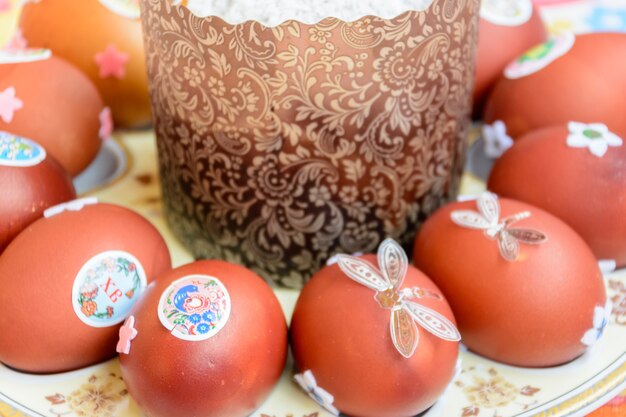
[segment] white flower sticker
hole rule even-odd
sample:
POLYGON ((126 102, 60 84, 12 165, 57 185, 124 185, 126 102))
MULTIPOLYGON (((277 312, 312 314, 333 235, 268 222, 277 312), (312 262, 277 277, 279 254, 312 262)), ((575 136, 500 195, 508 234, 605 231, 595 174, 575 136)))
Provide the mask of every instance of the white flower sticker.
POLYGON ((594 155, 601 158, 605 155, 609 147, 617 147, 623 145, 623 141, 620 137, 609 131, 608 127, 604 124, 598 123, 587 124, 575 122, 568 122, 569 135, 567 138, 567 145, 576 148, 587 148, 594 155))
POLYGON ((513 140, 507 133, 506 124, 500 120, 496 120, 492 125, 486 124, 484 125, 482 130, 483 134, 484 150, 485 155, 493 159, 497 159, 507 150, 513 145, 513 140))
POLYGON ((593 324, 593 328, 586 331, 580 342, 587 346, 592 346, 600 339, 603 334, 605 329, 609 322, 611 314, 612 307, 611 300, 607 300, 607 301, 604 307, 600 306, 596 306, 594 309, 593 324))
POLYGON ((295 380, 306 393, 316 402, 333 415, 338 416, 339 414, 339 410, 333 406, 334 398, 332 395, 322 388, 317 385, 317 382, 311 370, 308 370, 301 374, 296 374, 294 377, 295 380))

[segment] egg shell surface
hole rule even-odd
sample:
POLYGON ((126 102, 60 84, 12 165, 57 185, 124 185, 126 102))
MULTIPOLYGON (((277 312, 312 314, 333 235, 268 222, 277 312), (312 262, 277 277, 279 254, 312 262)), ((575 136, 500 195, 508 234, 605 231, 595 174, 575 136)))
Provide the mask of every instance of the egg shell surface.
MULTIPOLYGON (((79 273, 88 261, 98 254, 110 251, 123 251, 132 255, 141 263, 147 282, 171 268, 170 255, 165 243, 157 230, 145 219, 131 210, 115 205, 102 203, 87 206, 77 211, 66 211, 48 218, 43 218, 32 224, 13 240, 0 257, 0 361, 18 370, 34 373, 49 373, 67 371, 90 365, 115 356, 119 325, 96 327, 86 324, 79 316, 82 310, 74 305, 73 288, 77 279, 82 280, 86 277, 79 273)), ((104 289, 104 283, 97 292, 106 292, 115 288, 104 289)), ((91 304, 86 302, 82 305, 87 309, 91 304)), ((89 315, 95 312, 86 310, 89 315)))
POLYGON ((427 220, 418 234, 414 249, 414 264, 431 277, 446 297, 455 315, 464 343, 471 350, 490 359, 513 365, 528 367, 544 367, 565 363, 581 355, 586 349, 581 340, 587 330, 593 328, 594 309, 605 305, 606 298, 603 278, 592 252, 582 239, 567 225, 547 212, 524 203, 500 198, 501 219, 528 210, 532 217, 516 222, 512 227, 533 229, 546 234, 547 242, 535 245, 520 243, 520 252, 516 261, 507 261, 500 255, 497 240, 486 236, 484 232, 459 226, 451 221, 451 212, 458 210, 477 210, 475 201, 449 203, 437 211, 427 220))
MULTIPOLYGON (((406 358, 397 351, 393 343, 390 332, 391 309, 382 308, 375 298, 376 292, 348 278, 336 263, 322 269, 305 285, 295 307, 290 330, 290 337, 293 355, 299 372, 311 370, 319 386, 334 396, 334 406, 347 415, 362 417, 409 417, 420 413, 436 402, 454 375, 458 352, 458 343, 441 340, 418 325, 419 343, 412 357, 406 358)), ((434 283, 416 268, 409 266, 402 288, 418 287, 438 294, 442 294, 434 283)), ((450 308, 444 299, 423 298, 415 301, 438 312, 454 323, 454 317, 450 308)), ((377 266, 375 255, 364 255, 363 259, 377 266)))

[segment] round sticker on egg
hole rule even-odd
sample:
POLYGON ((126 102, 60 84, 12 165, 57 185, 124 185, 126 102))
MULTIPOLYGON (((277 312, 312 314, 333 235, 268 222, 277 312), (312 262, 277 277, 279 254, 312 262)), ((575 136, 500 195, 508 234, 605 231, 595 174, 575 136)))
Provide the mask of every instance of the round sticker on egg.
POLYGON ((554 61, 566 54, 573 46, 575 42, 575 35, 570 32, 565 32, 557 36, 552 36, 544 43, 532 48, 506 67, 504 71, 504 77, 511 79, 516 79, 533 74, 548 66, 554 61))
POLYGON ((226 324, 230 316, 231 306, 230 296, 226 288, 218 278, 206 275, 189 275, 173 282, 163 293, 158 304, 158 315, 161 322, 175 337, 189 341, 198 341, 205 340, 217 334, 226 324))
POLYGON ((85 263, 78 273, 73 286, 72 297, 73 306, 76 314, 84 323, 93 327, 108 327, 122 322, 128 315, 132 307, 146 286, 146 274, 140 262, 132 254, 122 251, 106 251, 95 256, 85 263))
POLYGON ((481 5, 480 16, 487 21, 496 25, 507 26, 516 26, 521 25, 530 20, 533 12, 533 8, 531 0, 483 0, 481 5))
POLYGON ((130 19, 138 19, 140 16, 140 11, 139 7, 138 0, 100 0, 101 4, 111 11, 117 14, 130 19))
POLYGON ((42 48, 27 48, 23 49, 6 49, 0 50, 0 64, 9 64, 33 62, 49 59, 52 55, 51 50, 42 48))
POLYGON ((31 140, 20 137, 7 132, 0 131, 0 165, 18 167, 25 167, 34 166, 46 159, 46 152, 44 148, 35 142, 31 140))

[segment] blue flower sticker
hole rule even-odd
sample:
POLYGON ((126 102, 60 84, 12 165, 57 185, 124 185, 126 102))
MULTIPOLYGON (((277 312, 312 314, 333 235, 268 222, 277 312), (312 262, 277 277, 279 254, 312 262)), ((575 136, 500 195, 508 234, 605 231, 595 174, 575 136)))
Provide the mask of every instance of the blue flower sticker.
POLYGON ((199 324, 202 319, 200 315, 201 314, 193 314, 188 317, 189 321, 193 324, 199 324))
POLYGON ((207 334, 210 329, 209 325, 205 323, 200 323, 196 328, 197 331, 201 334, 207 334))
POLYGON ((215 314, 212 310, 208 310, 202 315, 202 319, 207 322, 214 322, 216 319, 217 318, 215 314))
POLYGON ((588 23, 593 31, 603 31, 622 32, 626 32, 626 9, 622 8, 612 8, 599 6, 594 8, 592 13, 588 18, 588 23))

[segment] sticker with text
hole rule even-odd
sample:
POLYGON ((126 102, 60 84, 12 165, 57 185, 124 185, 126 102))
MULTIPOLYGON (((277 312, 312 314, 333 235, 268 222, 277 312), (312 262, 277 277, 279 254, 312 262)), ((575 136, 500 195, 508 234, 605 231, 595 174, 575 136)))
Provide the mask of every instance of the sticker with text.
POLYGON ((75 280, 72 293, 72 299, 74 310, 81 321, 93 327, 108 327, 124 321, 146 286, 146 275, 140 262, 132 254, 122 251, 106 251, 95 256, 85 263, 78 273, 75 280))

